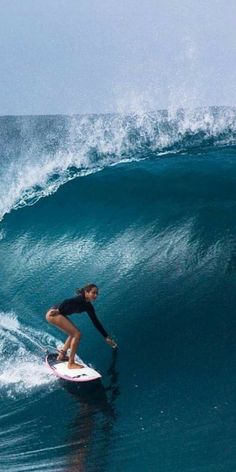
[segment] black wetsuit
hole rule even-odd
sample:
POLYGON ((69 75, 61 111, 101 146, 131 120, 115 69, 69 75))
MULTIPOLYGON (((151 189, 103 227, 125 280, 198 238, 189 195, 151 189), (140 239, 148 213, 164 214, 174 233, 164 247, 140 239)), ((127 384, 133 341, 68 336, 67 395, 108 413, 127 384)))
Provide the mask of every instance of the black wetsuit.
POLYGON ((108 334, 97 317, 93 306, 91 303, 86 301, 83 292, 79 295, 69 299, 65 299, 64 301, 56 305, 52 308, 57 308, 62 315, 67 316, 71 315, 74 313, 88 312, 87 313, 96 328, 105 338, 108 337, 108 334))

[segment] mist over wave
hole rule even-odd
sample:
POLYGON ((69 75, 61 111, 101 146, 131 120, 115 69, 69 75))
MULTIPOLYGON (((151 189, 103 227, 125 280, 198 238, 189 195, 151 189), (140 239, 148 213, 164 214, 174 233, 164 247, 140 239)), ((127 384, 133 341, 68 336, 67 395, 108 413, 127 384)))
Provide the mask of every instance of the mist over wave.
POLYGON ((213 146, 234 146, 236 142, 236 112, 235 108, 217 107, 203 109, 164 111, 127 115, 50 116, 0 117, 0 162, 1 166, 0 175, 1 186, 0 209, 0 220, 7 213, 22 206, 33 204, 40 198, 56 191, 59 186, 76 177, 99 171, 104 168, 118 163, 135 160, 160 158, 163 154, 182 152, 199 149, 203 150, 213 146))

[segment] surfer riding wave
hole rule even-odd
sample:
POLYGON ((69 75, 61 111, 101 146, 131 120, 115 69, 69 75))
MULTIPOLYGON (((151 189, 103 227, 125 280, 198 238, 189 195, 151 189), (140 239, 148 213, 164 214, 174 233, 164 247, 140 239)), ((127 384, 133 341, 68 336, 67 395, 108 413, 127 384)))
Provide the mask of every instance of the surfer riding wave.
POLYGON ((68 359, 68 368, 82 368, 83 366, 75 362, 75 356, 81 337, 81 333, 77 327, 67 317, 75 313, 87 312, 88 315, 96 328, 101 334, 109 345, 113 348, 118 347, 114 340, 110 337, 99 320, 91 302, 96 300, 98 293, 98 287, 94 284, 89 284, 80 289, 77 289, 77 296, 65 300, 58 304, 51 307, 46 314, 46 319, 49 323, 54 325, 66 333, 68 336, 62 348, 59 352, 57 359, 62 361, 68 359), (69 348, 70 350, 69 356, 67 358, 67 352, 69 348))

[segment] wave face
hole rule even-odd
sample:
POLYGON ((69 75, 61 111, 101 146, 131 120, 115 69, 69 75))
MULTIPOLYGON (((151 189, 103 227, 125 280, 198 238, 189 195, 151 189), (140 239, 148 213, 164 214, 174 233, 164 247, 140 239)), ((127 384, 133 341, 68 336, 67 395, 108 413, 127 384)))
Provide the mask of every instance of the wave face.
POLYGON ((1 175, 0 278, 0 390, 1 396, 0 417, 3 452, 1 456, 1 472, 41 471, 76 472, 148 471, 179 472, 218 470, 234 471, 236 455, 235 442, 235 320, 234 309, 236 302, 236 194, 235 113, 233 109, 212 108, 203 110, 153 113, 141 116, 35 117, 9 117, 1 119, 1 175), (44 314, 50 306, 74 294, 75 288, 89 282, 97 282, 100 292, 95 308, 107 331, 118 340, 119 352, 111 351, 85 315, 72 315, 72 321, 79 326, 83 334, 79 353, 83 359, 102 372, 101 384, 76 389, 55 379, 44 365, 45 348, 54 349, 63 343, 65 335, 46 323, 44 314))

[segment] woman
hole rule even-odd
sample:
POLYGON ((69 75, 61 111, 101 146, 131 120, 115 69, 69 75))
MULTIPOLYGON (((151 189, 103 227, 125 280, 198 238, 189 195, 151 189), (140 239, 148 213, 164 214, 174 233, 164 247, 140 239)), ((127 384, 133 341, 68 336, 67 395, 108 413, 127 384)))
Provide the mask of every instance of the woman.
POLYGON ((68 336, 64 345, 59 351, 58 360, 68 360, 68 368, 79 368, 84 367, 74 361, 77 348, 81 338, 81 334, 77 327, 67 318, 70 314, 77 313, 86 312, 97 329, 103 336, 108 344, 113 348, 117 348, 117 345, 113 339, 109 336, 99 320, 98 319, 91 301, 95 301, 98 295, 98 287, 94 284, 89 284, 81 289, 77 290, 78 295, 72 298, 64 300, 62 303, 53 306, 46 314, 46 318, 48 322, 55 325, 68 334, 68 336), (70 347, 69 359, 67 356, 67 351, 70 347))

